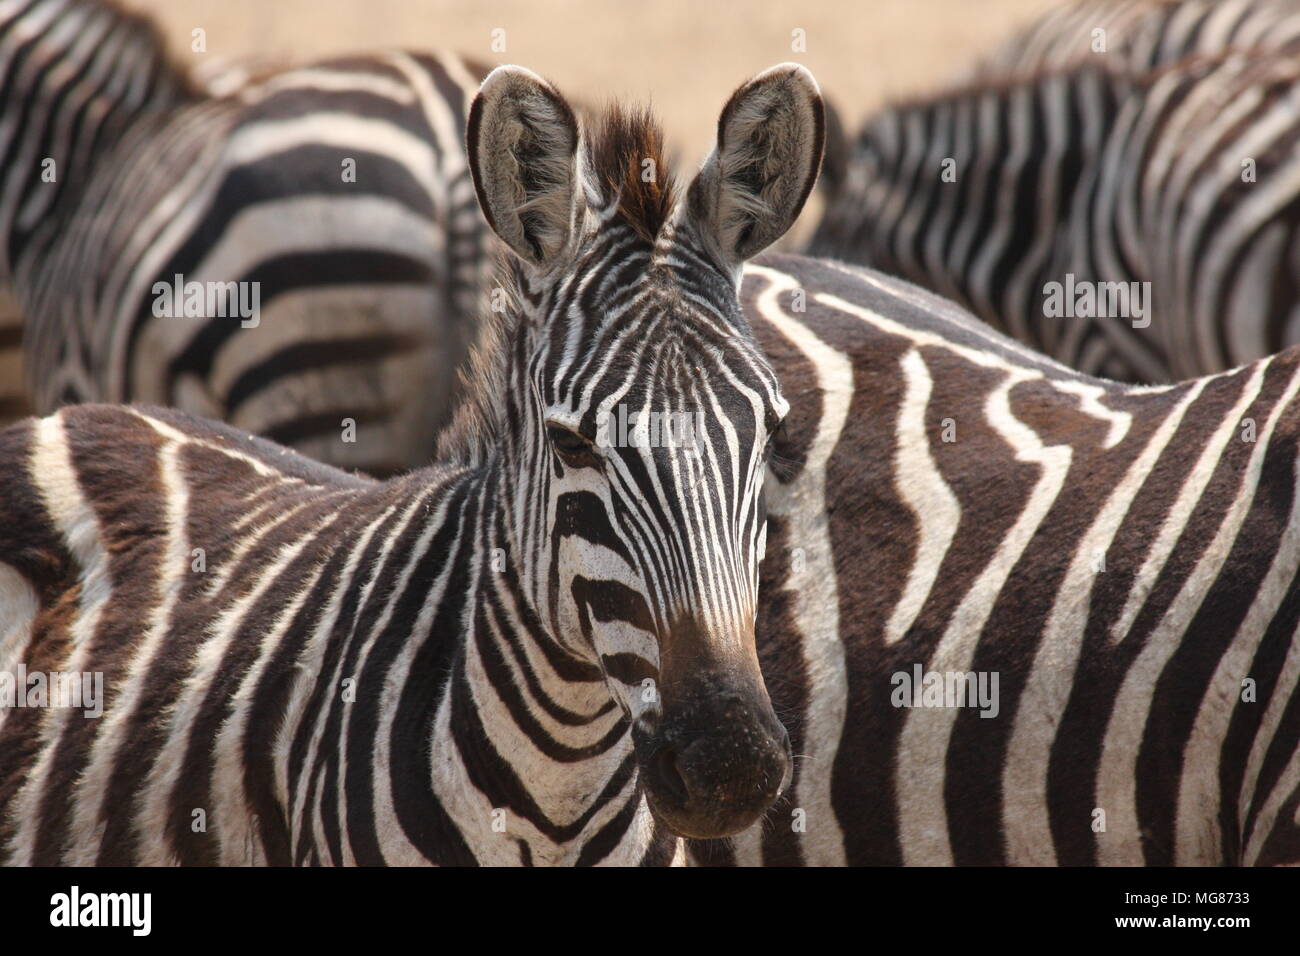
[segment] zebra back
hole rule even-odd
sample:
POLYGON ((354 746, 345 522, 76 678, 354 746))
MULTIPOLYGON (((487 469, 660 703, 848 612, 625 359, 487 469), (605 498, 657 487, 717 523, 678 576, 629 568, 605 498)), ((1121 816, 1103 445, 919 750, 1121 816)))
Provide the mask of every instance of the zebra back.
POLYGON ((1300 348, 1233 371, 1163 387, 1134 387, 1089 378, 993 331, 963 310, 917 287, 873 271, 789 256, 770 256, 747 269, 741 303, 793 406, 774 455, 786 465, 768 472, 768 548, 760 582, 759 653, 767 684, 799 757, 792 786, 761 824, 725 843, 694 844, 691 853, 701 862, 753 864, 1272 864, 1300 862, 1300 532, 1300 348))
POLYGON ((459 369, 472 341, 492 254, 460 146, 469 94, 482 71, 457 59, 397 53, 341 59, 274 74, 228 97, 200 102, 139 125, 98 167, 77 211, 48 246, 26 260, 18 281, 29 316, 28 374, 38 410, 76 401, 144 401, 183 408, 280 441, 325 461, 384 475, 430 461, 437 433, 451 413, 459 369))
POLYGON ((1066 68, 1087 59, 1122 72, 1141 73, 1198 57, 1218 57, 1231 50, 1277 51, 1294 47, 1300 40, 1300 10, 1292 0, 1078 0, 1061 4, 1014 35, 993 52, 984 56, 966 76, 967 80, 1066 68))
POLYGON ((387 54, 341 58, 295 69, 232 68, 193 83, 168 63, 153 24, 95 0, 27 0, 10 6, 0 30, 8 140, 0 196, 6 265, 27 322, 24 375, 36 411, 84 401, 144 401, 184 408, 278 440, 332 463, 385 475, 427 463, 451 410, 492 256, 489 234, 476 207, 462 146, 467 102, 485 71, 452 55, 387 54))
POLYGON ((1119 380, 1155 382, 1211 372, 1265 356, 1300 339, 1293 263, 1300 216, 1294 147, 1300 82, 1292 55, 1225 52, 1135 76, 1087 60, 1061 71, 989 78, 946 94, 897 105, 869 119, 855 141, 839 193, 829 199, 808 251, 889 270, 961 301, 993 325, 1083 371, 1119 380))

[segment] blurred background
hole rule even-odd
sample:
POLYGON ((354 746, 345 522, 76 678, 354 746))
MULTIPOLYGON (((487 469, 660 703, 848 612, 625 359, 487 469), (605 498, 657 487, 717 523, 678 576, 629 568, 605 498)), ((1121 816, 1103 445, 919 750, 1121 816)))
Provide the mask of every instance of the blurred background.
POLYGON ((310 0, 121 0, 125 6, 150 13, 160 22, 177 54, 210 63, 252 56, 285 65, 332 54, 396 46, 428 50, 449 49, 491 65, 513 61, 547 76, 567 94, 596 102, 615 95, 656 105, 672 148, 692 167, 710 148, 717 114, 729 93, 746 77, 776 62, 792 59, 807 65, 849 121, 889 98, 934 88, 1020 25, 1054 5, 1050 0, 310 0), (205 30, 207 53, 190 52, 192 31, 205 30), (796 30, 803 31, 805 51, 792 50, 796 30), (505 45, 504 51, 493 50, 493 31, 497 31, 505 45))

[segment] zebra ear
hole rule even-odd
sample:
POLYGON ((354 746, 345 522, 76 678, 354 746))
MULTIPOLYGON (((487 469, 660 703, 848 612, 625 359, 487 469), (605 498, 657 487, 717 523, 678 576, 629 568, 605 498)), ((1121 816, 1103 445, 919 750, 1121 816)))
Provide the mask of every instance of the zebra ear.
POLYGON ((785 63, 766 70, 738 89, 724 107, 718 123, 717 146, 691 185, 688 195, 688 211, 724 266, 735 268, 785 234, 798 216, 816 180, 825 145, 825 113, 821 93, 811 73, 799 64, 785 63))
POLYGON ((577 159, 579 127, 573 110, 554 87, 529 70, 516 66, 501 66, 492 71, 483 82, 471 108, 467 126, 467 145, 469 164, 481 208, 494 232, 523 260, 541 269, 552 266, 565 250, 574 231, 580 196, 577 159))

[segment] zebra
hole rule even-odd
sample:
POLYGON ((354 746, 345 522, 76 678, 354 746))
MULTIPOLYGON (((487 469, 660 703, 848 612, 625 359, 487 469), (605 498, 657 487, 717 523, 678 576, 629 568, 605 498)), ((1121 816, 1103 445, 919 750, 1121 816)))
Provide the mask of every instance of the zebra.
POLYGON ((0 8, 0 175, 0 310, 3 314, 4 334, 0 349, 6 371, 3 382, 5 402, 0 411, 0 423, 21 417, 31 411, 21 369, 22 316, 12 285, 12 269, 35 234, 48 226, 68 183, 86 177, 93 154, 119 138, 135 117, 170 108, 192 95, 182 75, 165 64, 160 42, 148 21, 99 4, 9 3, 0 8), (130 71, 119 69, 122 63, 133 64, 130 71))
POLYGON ((957 300, 1001 330, 1088 374, 1154 384, 1207 374, 1264 357, 1300 340, 1300 292, 1295 265, 1300 249, 1300 191, 1296 147, 1300 133, 1300 57, 1229 51, 1138 75, 1086 61, 1064 70, 994 78, 884 110, 866 122, 847 161, 827 164, 843 176, 806 248, 810 253, 875 266, 957 300), (1052 304, 1057 292, 1075 288, 1076 282, 1111 303, 1079 317, 1052 304))
POLYGON ((967 82, 995 76, 1058 69, 1090 59, 1121 71, 1143 73, 1194 58, 1218 57, 1231 50, 1274 51, 1292 49, 1300 42, 1300 7, 1292 0, 1082 0, 1057 6, 978 61, 963 77, 967 82))
POLYGON ((89 93, 108 84, 113 57, 137 60, 138 82, 131 84, 117 83, 112 92, 119 101, 118 109, 101 109, 86 117, 79 154, 65 161, 85 163, 91 141, 107 142, 119 135, 132 114, 164 107, 180 100, 185 88, 179 77, 161 68, 158 48, 143 41, 139 20, 131 17, 93 18, 85 23, 57 21, 60 10, 50 3, 38 10, 7 3, 0 12, 0 163, 0 308, 0 426, 33 412, 23 378, 21 312, 11 285, 10 266, 40 220, 50 212, 50 197, 62 188, 57 163, 66 157, 47 157, 49 141, 61 135, 66 147, 67 126, 52 121, 59 103, 50 95, 39 96, 38 78, 46 62, 34 41, 38 34, 49 32, 66 45, 76 39, 68 34, 86 26, 92 27, 90 44, 78 45, 72 72, 59 77, 82 104, 89 93), (47 172, 46 157, 55 162, 55 168, 47 172), (53 182, 42 182, 42 176, 55 176, 53 182), (51 121, 42 123, 42 109, 51 121), (94 40, 103 43, 97 53, 94 40))
POLYGON ((1132 386, 1090 378, 997 333, 961 307, 897 278, 840 263, 769 254, 748 265, 740 294, 743 309, 791 404, 766 479, 768 542, 760 575, 757 644, 763 675, 797 755, 792 784, 761 823, 728 840, 692 841, 690 855, 698 863, 754 865, 1273 864, 1300 860, 1300 347, 1234 370, 1165 386, 1132 386), (931 674, 994 690, 976 707, 973 694, 930 698, 931 674))
POLYGON ((140 402, 174 406, 266 436, 322 461, 383 476, 428 463, 457 396, 458 377, 476 333, 477 299, 490 276, 494 242, 479 212, 463 153, 465 113, 485 69, 457 56, 391 52, 333 59, 285 70, 225 68, 198 85, 168 60, 155 24, 97 0, 12 0, 0 9, 0 121, 4 166, 0 176, 1 275, 10 278, 25 322, 24 366, 31 402, 39 415, 72 402, 140 402))
POLYGON ((753 632, 765 531, 762 491, 766 461, 788 404, 736 304, 741 265, 788 230, 814 185, 825 137, 820 91, 807 69, 783 63, 742 84, 721 111, 716 148, 680 199, 663 158, 662 136, 648 113, 616 108, 584 124, 555 87, 521 67, 503 66, 487 75, 469 113, 466 144, 478 200, 509 255, 500 275, 508 308, 489 311, 474 356, 474 390, 442 436, 435 464, 383 482, 338 471, 231 426, 152 406, 76 405, 0 432, 0 673, 102 674, 106 691, 100 720, 49 707, 0 709, 0 852, 7 863, 218 863, 667 864, 684 860, 682 837, 717 838, 744 828, 769 807, 790 774, 789 744, 760 677, 753 632), (655 436, 641 415, 690 415, 695 432, 655 436))

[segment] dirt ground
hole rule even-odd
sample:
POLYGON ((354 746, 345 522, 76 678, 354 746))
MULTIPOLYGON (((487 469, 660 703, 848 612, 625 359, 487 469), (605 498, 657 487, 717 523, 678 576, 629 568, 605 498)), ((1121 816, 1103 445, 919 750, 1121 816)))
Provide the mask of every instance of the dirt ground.
POLYGON ((549 77, 565 92, 595 102, 614 96, 655 103, 670 141, 690 164, 703 157, 710 145, 717 113, 729 93, 744 77, 789 58, 806 64, 847 117, 857 116, 891 97, 923 91, 943 82, 973 56, 1053 4, 1053 0, 122 0, 129 7, 150 12, 160 21, 177 53, 211 60, 257 56, 297 63, 324 55, 397 46, 414 49, 452 49, 490 64, 517 62, 549 77), (205 30, 207 53, 190 53, 192 31, 205 30), (493 51, 493 34, 503 29, 504 51, 493 51), (806 51, 792 50, 797 30, 803 30, 806 51))

